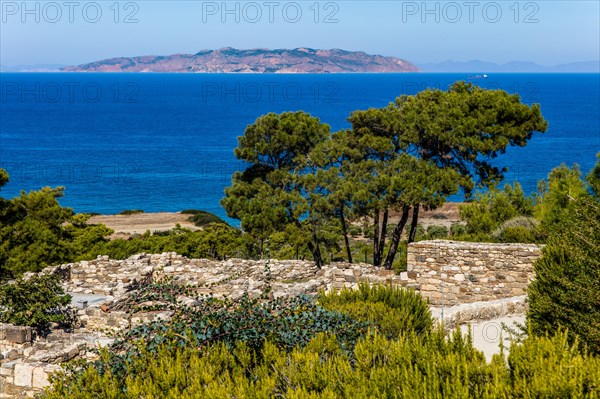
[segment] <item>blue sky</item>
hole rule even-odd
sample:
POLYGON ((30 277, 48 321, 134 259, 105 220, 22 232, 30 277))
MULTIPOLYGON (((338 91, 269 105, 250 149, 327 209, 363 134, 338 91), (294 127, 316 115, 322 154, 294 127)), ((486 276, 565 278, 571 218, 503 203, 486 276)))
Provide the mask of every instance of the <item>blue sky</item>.
POLYGON ((0 63, 7 65, 30 64, 77 64, 115 56, 162 55, 177 53, 193 53, 202 49, 214 49, 227 46, 238 48, 289 48, 302 47, 347 49, 400 57, 416 63, 436 62, 448 60, 465 61, 476 59, 500 63, 518 60, 548 65, 600 59, 600 1, 428 1, 277 1, 170 1, 154 0, 125 2, 105 1, 73 1, 73 6, 65 6, 63 1, 26 2, 27 10, 23 9, 22 2, 0 0, 0 63))

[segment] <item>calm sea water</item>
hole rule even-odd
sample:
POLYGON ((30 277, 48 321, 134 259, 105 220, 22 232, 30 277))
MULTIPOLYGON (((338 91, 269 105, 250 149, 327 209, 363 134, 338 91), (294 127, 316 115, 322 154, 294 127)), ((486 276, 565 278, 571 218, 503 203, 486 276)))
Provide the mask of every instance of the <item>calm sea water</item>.
MULTIPOLYGON (((125 209, 142 209, 146 211, 175 211, 188 208, 203 209, 225 216, 219 204, 224 188, 229 185, 231 173, 243 167, 232 155, 238 137, 261 113, 304 110, 320 118, 335 130, 349 126, 345 119, 352 110, 384 106, 401 94, 413 94, 428 87, 444 88, 455 81, 468 79, 466 74, 372 74, 316 75, 140 74, 83 74, 51 73, 29 74, 1 73, 0 78, 0 166, 10 171, 11 182, 2 189, 2 197, 11 197, 23 190, 37 189, 42 186, 66 186, 66 195, 60 202, 80 212, 115 213, 125 209)), ((552 168, 561 163, 578 163, 586 173, 595 161, 595 155, 600 149, 600 74, 495 74, 486 79, 471 80, 480 86, 518 92, 526 103, 540 103, 542 111, 550 126, 547 133, 535 136, 525 148, 512 149, 497 159, 497 163, 509 166, 506 181, 519 180, 527 192, 534 192, 538 180, 545 178, 552 168)))

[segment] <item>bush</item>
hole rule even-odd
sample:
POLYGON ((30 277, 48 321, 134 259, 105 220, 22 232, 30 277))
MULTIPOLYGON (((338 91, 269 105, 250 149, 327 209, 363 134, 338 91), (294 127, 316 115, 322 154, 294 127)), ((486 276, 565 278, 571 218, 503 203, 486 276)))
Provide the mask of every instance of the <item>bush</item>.
POLYGON ((440 225, 432 225, 427 228, 427 238, 435 240, 436 239, 443 239, 448 238, 448 231, 447 227, 440 225))
POLYGON ((442 213, 435 213, 431 215, 432 220, 433 219, 444 219, 444 220, 448 219, 447 215, 446 215, 442 213))
POLYGON ((28 279, 18 278, 16 282, 0 285, 0 322, 23 326, 33 326, 39 334, 44 335, 49 332, 51 323, 58 323, 67 327, 71 322, 70 313, 68 307, 71 301, 71 297, 65 294, 57 275, 34 275, 28 279))
MULTIPOLYGON (((587 355, 567 343, 563 333, 551 338, 528 337, 523 344, 512 343, 507 362, 497 356, 489 363, 459 332, 447 339, 443 332, 438 331, 427 337, 403 336, 396 340, 389 340, 376 333, 360 339, 351 355, 347 355, 333 335, 317 334, 305 345, 289 352, 269 340, 257 353, 241 341, 233 347, 220 343, 200 352, 188 346, 181 348, 162 347, 153 352, 140 343, 140 355, 131 359, 119 374, 105 370, 96 363, 87 365, 82 371, 71 374, 62 373, 52 378, 52 385, 42 397, 49 399, 127 399, 150 398, 181 399, 206 398, 258 398, 323 399, 346 398, 360 399, 375 398, 485 398, 597 398, 600 394, 600 358, 587 355)), ((100 364, 107 364, 116 355, 104 350, 100 364)))
POLYGON ((395 338, 404 333, 411 332, 422 335, 428 333, 432 327, 432 318, 427 302, 418 294, 411 290, 390 286, 371 286, 367 283, 361 283, 358 290, 343 289, 339 292, 332 292, 327 294, 321 293, 318 298, 319 304, 330 310, 343 312, 356 319, 373 323, 386 337, 395 338))
POLYGON ((217 223, 229 225, 219 217, 209 212, 203 211, 197 210, 199 211, 194 211, 193 215, 188 218, 188 220, 198 227, 202 227, 208 224, 213 223, 217 223))
POLYGON ((452 238, 453 239, 457 239, 456 238, 466 234, 466 227, 464 224, 458 223, 453 223, 451 226, 450 230, 450 234, 452 238))
POLYGON ((492 232, 491 235, 496 241, 507 243, 534 243, 538 241, 537 230, 539 223, 534 217, 517 216, 502 223, 502 225, 492 232))
POLYGON ((536 217, 540 222, 540 229, 543 234, 550 235, 555 230, 560 230, 564 228, 563 222, 568 218, 573 209, 575 202, 572 200, 588 194, 585 182, 581 178, 581 172, 577 164, 569 169, 564 163, 551 171, 547 179, 543 180, 538 183, 538 192, 536 196, 536 203, 533 210, 536 217))
POLYGON ((356 237, 362 234, 362 230, 359 226, 352 224, 350 224, 347 229, 348 234, 353 237, 356 237))
POLYGON ((269 299, 269 289, 265 291, 260 299, 252 299, 245 295, 237 301, 219 299, 213 296, 199 296, 197 287, 178 284, 169 279, 165 279, 158 283, 136 285, 127 299, 119 304, 119 308, 129 312, 132 316, 140 311, 169 310, 172 315, 168 321, 160 320, 137 326, 122 333, 109 349, 114 355, 108 364, 99 363, 98 366, 112 373, 122 373, 127 367, 130 360, 141 355, 139 343, 143 342, 146 349, 154 354, 162 347, 174 348, 189 347, 203 351, 208 350, 217 343, 223 343, 233 350, 237 342, 243 342, 250 349, 258 354, 267 341, 271 341, 280 348, 289 351, 297 347, 304 347, 317 333, 336 333, 340 346, 350 354, 359 338, 367 333, 369 324, 352 318, 345 314, 323 309, 316 304, 313 298, 306 296, 286 298, 269 299))
POLYGON ((466 233, 472 235, 491 235, 493 231, 499 227, 506 221, 519 216, 532 216, 533 212, 533 198, 526 196, 518 182, 513 185, 515 186, 505 185, 503 190, 493 189, 487 192, 477 194, 474 201, 459 206, 459 212, 461 219, 466 222, 466 233))
POLYGON ((137 209, 134 209, 130 210, 124 210, 118 213, 118 215, 131 215, 143 213, 145 212, 142 210, 137 209))
POLYGON ((555 232, 549 237, 547 245, 543 250, 543 255, 534 265, 536 278, 528 288, 529 308, 526 320, 534 333, 540 335, 553 332, 560 328, 568 328, 568 333, 572 343, 577 337, 593 352, 600 354, 600 199, 590 196, 585 196, 576 200, 572 206, 572 211, 563 222, 563 229, 555 232))
POLYGON ((403 241, 399 244, 397 254, 393 263, 392 268, 396 274, 407 271, 407 254, 408 246, 407 241, 403 241))
POLYGON ((415 241, 420 241, 426 238, 426 231, 422 224, 420 223, 418 223, 416 227, 415 234, 415 241))

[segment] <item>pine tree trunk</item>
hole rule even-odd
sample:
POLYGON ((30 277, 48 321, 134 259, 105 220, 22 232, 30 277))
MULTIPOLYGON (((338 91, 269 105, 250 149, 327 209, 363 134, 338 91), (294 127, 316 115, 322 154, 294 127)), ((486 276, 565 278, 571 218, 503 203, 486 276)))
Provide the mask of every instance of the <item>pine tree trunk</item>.
POLYGON ((411 223, 411 227, 408 240, 408 243, 412 243, 415 239, 418 222, 418 219, 420 206, 418 203, 413 209, 413 213, 411 223))
POLYGON ((312 254, 317 267, 320 269, 323 265, 322 255, 321 254, 319 245, 319 241, 317 236, 316 227, 313 225, 312 233, 314 242, 309 241, 307 245, 312 254))
POLYGON ((391 269, 393 264, 394 260, 400 241, 401 235, 403 231, 408 219, 408 215, 410 208, 407 204, 403 208, 401 218, 398 224, 395 228, 392 234, 390 245, 386 259, 384 265, 386 269, 391 269))
POLYGON ((348 260, 349 263, 353 263, 352 255, 348 236, 345 218, 344 213, 344 204, 343 200, 340 204, 340 219, 346 248, 348 260))
POLYGON ((388 221, 388 210, 386 207, 384 210, 381 229, 380 231, 379 238, 380 238, 378 247, 379 251, 378 257, 379 261, 379 265, 380 265, 382 260, 383 260, 383 255, 385 248, 385 242, 387 233, 386 233, 388 221))
POLYGON ((381 263, 381 259, 379 256, 379 209, 376 209, 374 215, 374 232, 373 243, 374 247, 373 258, 373 262, 374 266, 379 266, 381 263))

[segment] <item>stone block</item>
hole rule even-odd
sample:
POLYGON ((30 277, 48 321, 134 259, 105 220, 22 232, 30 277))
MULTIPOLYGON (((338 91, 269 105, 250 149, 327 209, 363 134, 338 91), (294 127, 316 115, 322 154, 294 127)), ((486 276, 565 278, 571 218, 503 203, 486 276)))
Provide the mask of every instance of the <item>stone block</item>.
POLYGON ((15 326, 9 325, 5 330, 5 339, 11 342, 15 343, 20 344, 32 341, 32 327, 15 326))
POLYGON ((32 378, 32 386, 35 388, 42 388, 46 387, 50 385, 48 377, 48 372, 46 371, 46 367, 42 365, 38 366, 33 369, 32 378))
POLYGON ((8 368, 0 367, 0 376, 6 377, 11 376, 11 378, 13 374, 13 370, 12 368, 8 368))
POLYGON ((16 386, 27 387, 32 387, 32 377, 34 366, 30 364, 24 363, 16 363, 14 369, 14 383, 16 386))

